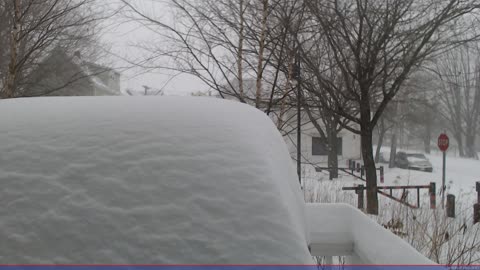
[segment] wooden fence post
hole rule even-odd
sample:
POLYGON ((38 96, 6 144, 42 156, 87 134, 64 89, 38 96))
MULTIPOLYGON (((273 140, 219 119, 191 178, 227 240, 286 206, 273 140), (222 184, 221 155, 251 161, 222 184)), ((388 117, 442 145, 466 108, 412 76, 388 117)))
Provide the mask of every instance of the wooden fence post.
POLYGON ((479 203, 480 205, 480 182, 476 182, 476 186, 477 198, 477 203, 479 203))
POLYGON ((356 192, 358 196, 358 208, 360 209, 364 209, 364 185, 359 185, 356 191, 356 192))
POLYGON ((448 194, 447 197, 446 207, 447 217, 455 218, 455 196, 451 194, 448 194))
POLYGON ((417 188, 417 207, 420 208, 420 188, 417 188))
POLYGON ((432 209, 436 209, 436 183, 431 181, 429 190, 430 200, 430 208, 432 209))
POLYGON ((384 166, 381 166, 380 169, 380 181, 383 185, 384 181, 384 166))
POLYGON ((407 202, 409 191, 404 188, 402 193, 401 198, 400 200, 404 202, 407 202))
POLYGON ((479 222, 480 222, 480 205, 479 203, 475 203, 477 204, 474 204, 474 207, 473 224, 475 224, 479 222))

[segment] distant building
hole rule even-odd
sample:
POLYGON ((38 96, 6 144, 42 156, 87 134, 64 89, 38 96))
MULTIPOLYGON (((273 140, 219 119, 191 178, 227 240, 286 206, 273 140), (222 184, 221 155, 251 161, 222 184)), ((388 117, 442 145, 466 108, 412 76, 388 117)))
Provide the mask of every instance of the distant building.
MULTIPOLYGON (((328 159, 328 147, 326 146, 321 138, 320 134, 308 117, 306 113, 302 109, 301 116, 301 120, 302 162, 309 164, 325 164, 328 159)), ((337 154, 339 163, 339 167, 345 167, 348 159, 361 160, 361 141, 360 135, 354 133, 346 129, 342 129, 337 135, 337 154)), ((296 148, 297 136, 296 132, 297 122, 297 113, 296 109, 289 109, 283 117, 286 122, 283 128, 286 131, 284 137, 290 152, 292 156, 296 156, 296 148)), ((317 121, 320 126, 324 128, 323 120, 319 119, 317 121)))
MULTIPOLYGON (((301 135, 302 145, 302 162, 309 164, 322 164, 327 162, 328 158, 328 149, 321 139, 320 134, 308 117, 302 110, 301 114, 302 137, 301 135)), ((338 134, 337 142, 338 146, 338 158, 340 166, 350 159, 361 160, 361 145, 360 136, 346 129, 342 129, 338 134)), ((297 112, 296 108, 287 108, 282 115, 282 125, 281 130, 292 157, 296 157, 296 142, 297 112)), ((243 83, 243 97, 246 103, 255 106, 256 82, 254 79, 245 79, 243 83)), ((224 99, 235 100, 239 101, 238 94, 239 82, 235 80, 227 88, 225 85, 223 92, 224 99), (232 87, 236 90, 232 91, 232 87)), ((280 112, 279 105, 272 105, 270 117, 275 124, 278 124, 280 112)), ((269 88, 268 91, 263 91, 261 97, 261 111, 263 106, 269 102, 271 92, 269 88)), ((280 99, 283 93, 275 93, 273 99, 280 99)), ((320 119, 316 120, 320 126, 324 127, 323 121, 320 119)), ((218 93, 217 97, 221 98, 218 93)))
POLYGON ((81 57, 79 53, 70 56, 61 49, 57 48, 52 51, 50 55, 39 64, 37 68, 33 70, 27 80, 27 86, 22 96, 102 96, 121 95, 120 88, 120 73, 108 67, 85 61, 81 57))

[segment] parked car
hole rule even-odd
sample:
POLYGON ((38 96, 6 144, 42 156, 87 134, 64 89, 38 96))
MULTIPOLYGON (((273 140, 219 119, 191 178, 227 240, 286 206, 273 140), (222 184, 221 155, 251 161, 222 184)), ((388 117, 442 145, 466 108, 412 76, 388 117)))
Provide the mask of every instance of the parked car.
POLYGON ((397 167, 405 169, 419 170, 421 171, 432 172, 433 170, 433 166, 425 155, 420 153, 413 153, 397 152, 395 162, 397 167))

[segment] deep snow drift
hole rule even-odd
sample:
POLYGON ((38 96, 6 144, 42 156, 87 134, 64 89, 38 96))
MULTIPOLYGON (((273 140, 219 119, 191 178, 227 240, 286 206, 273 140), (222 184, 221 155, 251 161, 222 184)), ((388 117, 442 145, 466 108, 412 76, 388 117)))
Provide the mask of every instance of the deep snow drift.
POLYGON ((37 98, 0 101, 0 165, 0 263, 42 264, 63 263, 123 264, 186 263, 298 264, 313 263, 307 248, 303 200, 292 163, 282 138, 268 117, 248 105, 215 99, 197 98, 86 97, 82 98, 37 98))

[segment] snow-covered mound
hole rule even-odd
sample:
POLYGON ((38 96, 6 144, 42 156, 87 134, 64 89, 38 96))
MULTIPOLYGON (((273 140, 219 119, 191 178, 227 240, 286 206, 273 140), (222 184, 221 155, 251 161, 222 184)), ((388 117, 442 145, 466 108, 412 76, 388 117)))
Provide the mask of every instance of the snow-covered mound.
POLYGON ((312 262, 307 246, 303 200, 291 160, 283 140, 268 117, 251 107, 238 103, 206 98, 83 97, 79 98, 37 98, 0 101, 0 263, 39 264, 158 264, 190 263, 265 264, 303 264, 312 262))

